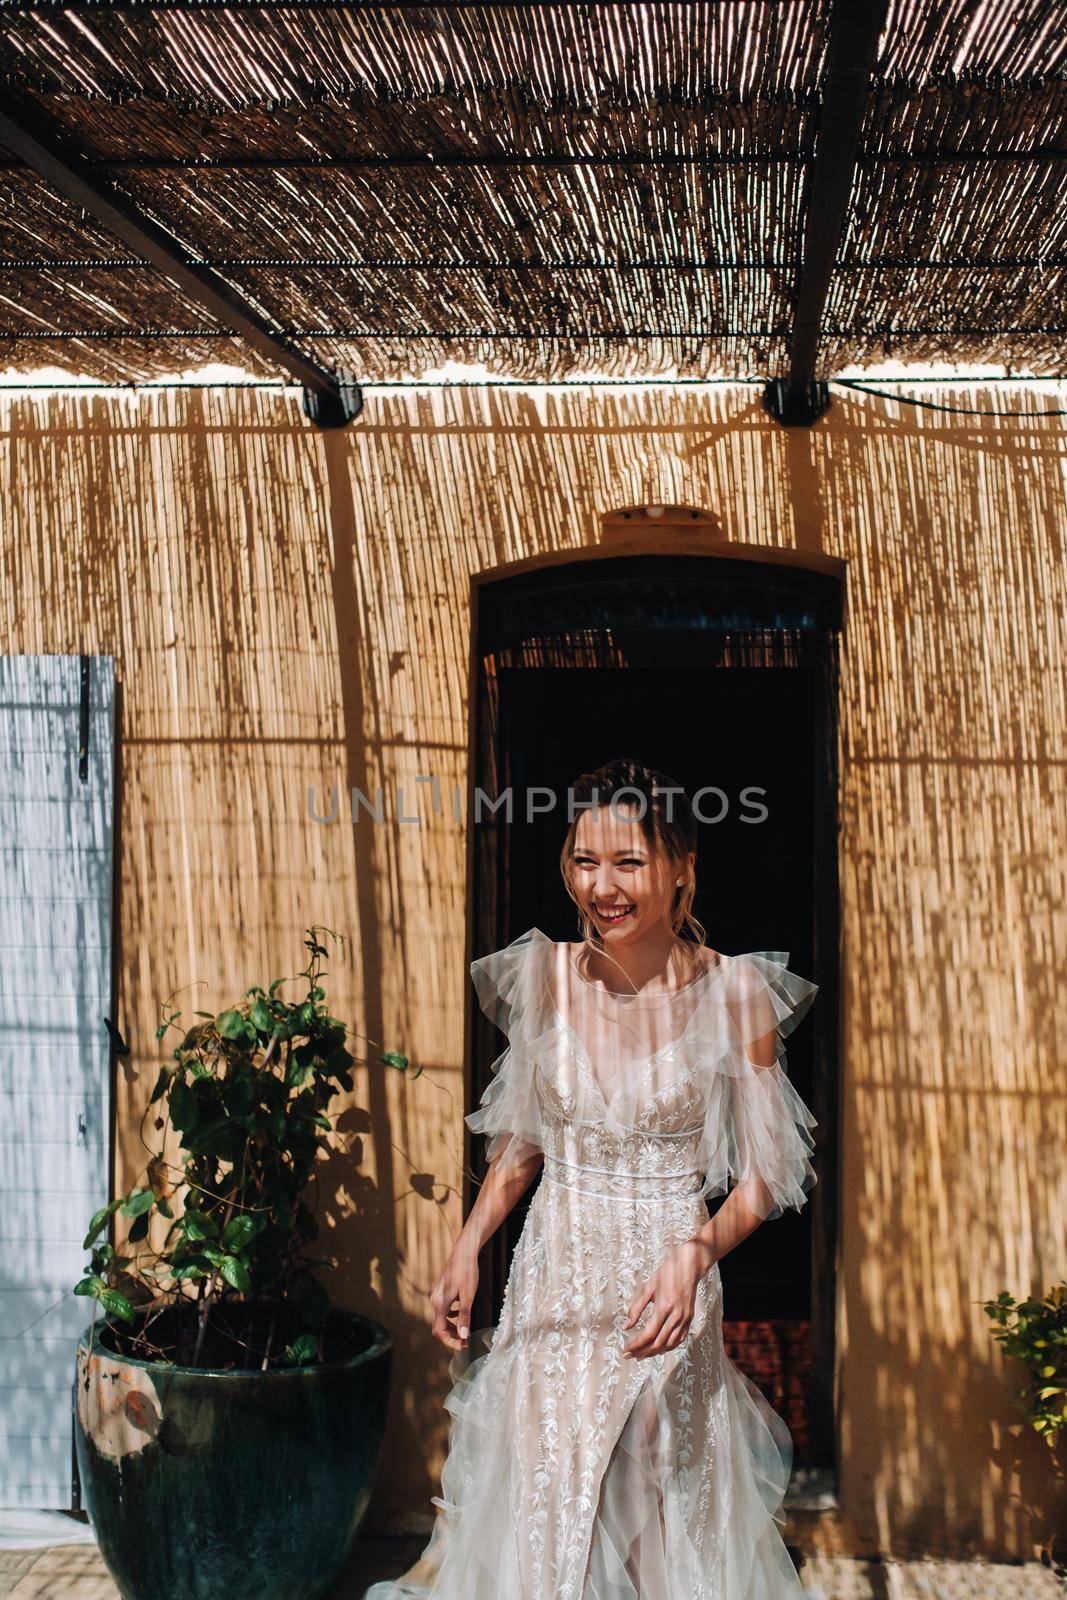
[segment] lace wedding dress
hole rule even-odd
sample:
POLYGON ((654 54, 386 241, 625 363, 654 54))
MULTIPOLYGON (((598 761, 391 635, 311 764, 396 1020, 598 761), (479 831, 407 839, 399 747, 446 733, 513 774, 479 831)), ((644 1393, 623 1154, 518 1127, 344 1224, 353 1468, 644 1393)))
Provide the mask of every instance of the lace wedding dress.
POLYGON ((505 1168, 538 1150, 545 1160, 514 1255, 499 1322, 451 1359, 451 1429, 435 1528, 419 1562, 402 1580, 372 1584, 364 1600, 784 1600, 805 1595, 781 1537, 782 1504, 793 1461, 789 1430, 758 1389, 725 1355, 722 1334, 722 1286, 717 1264, 699 1282, 694 1323, 677 1349, 639 1360, 621 1355, 652 1309, 630 1330, 623 1327, 633 1295, 670 1252, 708 1222, 706 1199, 743 1183, 748 1204, 765 1220, 802 1205, 816 1178, 810 1162, 812 1116, 785 1074, 783 1040, 807 1012, 818 987, 788 970, 788 955, 766 952, 716 957, 689 983, 671 993, 620 995, 581 976, 577 945, 557 944, 536 928, 470 966, 480 1005, 509 1039, 478 1109, 465 1119, 505 1168), (777 1060, 763 1070, 750 1061, 746 1047, 777 1029, 777 1060))

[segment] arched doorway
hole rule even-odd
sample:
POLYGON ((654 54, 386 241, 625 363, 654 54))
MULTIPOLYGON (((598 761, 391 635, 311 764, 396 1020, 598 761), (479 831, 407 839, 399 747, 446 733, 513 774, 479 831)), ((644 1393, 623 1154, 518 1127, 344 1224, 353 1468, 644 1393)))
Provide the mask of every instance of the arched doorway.
MULTIPOLYGON (((471 955, 502 946, 533 925, 559 940, 577 937, 574 910, 559 881, 558 854, 566 822, 565 791, 577 774, 616 756, 632 756, 669 773, 692 797, 702 790, 696 907, 712 946, 730 953, 762 949, 789 951, 791 967, 821 984, 820 1001, 789 1049, 789 1074, 815 1115, 817 1185, 806 1208, 764 1227, 722 1260, 728 1350, 790 1424, 798 1469, 833 1467, 834 1270, 838 1102, 837 665, 842 603, 840 574, 766 559, 733 554, 602 554, 497 576, 479 584, 476 595, 470 850, 471 955), (510 791, 511 816, 476 807, 478 789, 492 801, 510 791), (526 807, 533 789, 559 797, 549 810, 526 807)), ((476 1326, 495 1321, 529 1195, 484 1252, 476 1326)), ((501 1038, 474 1007, 466 1109, 478 1102, 501 1038)), ((471 1147, 468 1162, 480 1178, 481 1150, 471 1147)))

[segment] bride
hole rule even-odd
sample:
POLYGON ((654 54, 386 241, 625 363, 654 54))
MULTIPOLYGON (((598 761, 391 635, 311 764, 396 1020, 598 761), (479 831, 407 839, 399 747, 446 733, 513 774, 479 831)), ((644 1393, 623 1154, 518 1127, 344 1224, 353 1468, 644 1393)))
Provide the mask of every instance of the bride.
POLYGON ((364 1600, 783 1600, 805 1595, 780 1534, 793 1448, 786 1424, 723 1350, 720 1260, 763 1222, 804 1204, 813 1183, 811 1114, 786 1076, 783 1040, 807 1012, 817 986, 790 971, 781 951, 729 956, 709 950, 693 914, 697 835, 691 805, 667 776, 621 760, 584 776, 572 786, 576 812, 559 857, 563 880, 578 911, 581 941, 557 944, 536 927, 470 966, 479 1002, 509 1040, 469 1126, 487 1138, 488 1174, 430 1297, 434 1335, 451 1350, 450 1437, 434 1530, 418 1564, 399 1581, 373 1584, 364 1600), (498 1325, 476 1333, 482 1351, 470 1360, 470 1321, 482 1247, 537 1175, 541 1176, 516 1247, 498 1325), (728 1198, 709 1219, 707 1197, 728 1198))

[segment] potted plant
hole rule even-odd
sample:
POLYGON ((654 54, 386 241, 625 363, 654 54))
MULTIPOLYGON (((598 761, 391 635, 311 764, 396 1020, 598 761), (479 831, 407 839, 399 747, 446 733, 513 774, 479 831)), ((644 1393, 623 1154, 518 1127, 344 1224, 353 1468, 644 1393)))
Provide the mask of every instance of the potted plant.
MULTIPOLYGON (((305 1253, 319 1232, 308 1193, 336 1094, 353 1086, 347 1026, 329 1014, 321 981, 326 951, 312 927, 307 938, 306 993, 289 1002, 280 994, 285 978, 247 989, 243 1001, 216 1014, 198 1011, 190 1028, 165 1004, 157 1040, 176 1027, 182 1038, 160 1071, 147 1110, 158 1137, 142 1183, 97 1212, 84 1239, 92 1264, 74 1290, 98 1303, 77 1350, 74 1418, 76 1451, 84 1501, 104 1559, 125 1600, 311 1600, 325 1592, 347 1559, 369 1498, 384 1430, 393 1341, 378 1322, 334 1308, 314 1269, 330 1265, 305 1253), (116 1245, 105 1238, 116 1214, 130 1222, 127 1238, 116 1245)), ((406 1072, 407 1057, 383 1051, 377 1061, 406 1072)))

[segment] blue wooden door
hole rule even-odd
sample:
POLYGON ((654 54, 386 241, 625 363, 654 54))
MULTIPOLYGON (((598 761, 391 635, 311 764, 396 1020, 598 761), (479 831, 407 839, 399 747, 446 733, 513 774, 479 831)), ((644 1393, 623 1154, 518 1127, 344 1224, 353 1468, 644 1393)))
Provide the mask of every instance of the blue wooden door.
POLYGON ((112 1012, 112 869, 114 828, 115 678, 112 657, 0 656, 0 1506, 67 1510, 72 1504, 71 1388, 76 1337, 89 1322, 93 1303, 72 1293, 87 1258, 81 1244, 92 1212, 108 1202, 111 1116, 110 1046, 103 1018, 112 1012))

